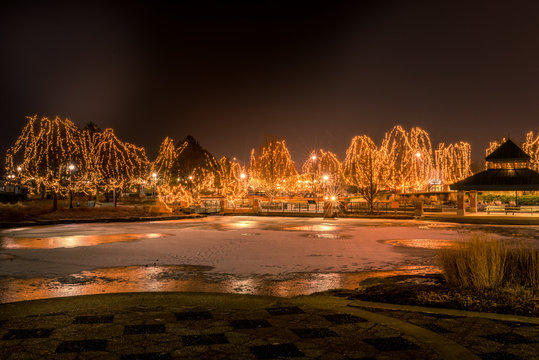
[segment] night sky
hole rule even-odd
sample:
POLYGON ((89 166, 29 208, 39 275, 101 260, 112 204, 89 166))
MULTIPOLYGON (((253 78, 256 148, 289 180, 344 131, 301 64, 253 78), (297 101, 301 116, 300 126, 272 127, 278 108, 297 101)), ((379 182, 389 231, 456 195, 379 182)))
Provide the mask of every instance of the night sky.
POLYGON ((320 147, 334 151, 342 158, 354 135, 367 134, 378 142, 395 123, 407 127, 420 126, 430 132, 433 144, 463 140, 472 142, 473 159, 482 159, 488 141, 508 135, 520 143, 528 130, 539 130, 539 1, 507 1, 408 1, 298 2, 286 1, 210 2, 196 1, 107 2, 91 1, 49 2, 12 1, 3 3, 0 15, 1 72, 0 93, 0 156, 15 141, 29 114, 68 117, 81 127, 91 121, 103 128, 113 127, 121 138, 145 147, 152 158, 166 135, 178 141, 190 133, 215 156, 230 155, 248 162, 250 149, 259 146, 266 136, 285 137, 295 161, 301 163, 312 149, 320 147))

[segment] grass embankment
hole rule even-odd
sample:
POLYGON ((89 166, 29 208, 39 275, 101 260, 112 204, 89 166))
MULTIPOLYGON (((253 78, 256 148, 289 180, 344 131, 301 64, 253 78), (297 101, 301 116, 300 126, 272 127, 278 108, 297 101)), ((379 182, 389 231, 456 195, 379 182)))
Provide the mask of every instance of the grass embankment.
POLYGON ((170 211, 163 206, 155 203, 155 201, 149 202, 132 203, 128 205, 123 204, 116 207, 111 206, 90 208, 86 206, 76 206, 76 202, 74 202, 74 207, 70 210, 68 200, 58 200, 58 209, 52 212, 52 202, 49 200, 30 200, 21 203, 9 204, 0 204, 0 222, 7 223, 14 223, 26 221, 51 221, 63 219, 94 219, 143 217, 169 215, 170 211))
POLYGON ((357 299, 402 304, 428 306, 532 316, 539 316, 539 249, 530 242, 507 242, 481 237, 473 237, 468 241, 460 243, 455 248, 441 249, 438 255, 442 274, 425 276, 431 280, 431 284, 415 283, 410 279, 418 276, 399 277, 373 280, 360 284, 363 288, 352 297, 357 299))

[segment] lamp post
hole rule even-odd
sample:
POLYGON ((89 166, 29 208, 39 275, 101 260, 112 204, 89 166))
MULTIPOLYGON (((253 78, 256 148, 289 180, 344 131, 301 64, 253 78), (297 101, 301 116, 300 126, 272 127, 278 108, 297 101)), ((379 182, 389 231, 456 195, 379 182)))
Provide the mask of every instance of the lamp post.
POLYGON ((415 154, 417 161, 417 181, 416 188, 415 190, 417 191, 419 187, 419 182, 420 184, 419 178, 421 174, 420 167, 421 158, 421 154, 418 150, 415 154))
POLYGON ((156 186, 158 173, 154 172, 151 174, 152 178, 153 185, 152 190, 152 196, 155 197, 156 195, 156 186))
POLYGON ((68 182, 69 180, 69 209, 72 209, 73 207, 73 197, 72 178, 72 173, 75 169, 75 165, 73 163, 69 163, 67 167, 69 175, 68 182))

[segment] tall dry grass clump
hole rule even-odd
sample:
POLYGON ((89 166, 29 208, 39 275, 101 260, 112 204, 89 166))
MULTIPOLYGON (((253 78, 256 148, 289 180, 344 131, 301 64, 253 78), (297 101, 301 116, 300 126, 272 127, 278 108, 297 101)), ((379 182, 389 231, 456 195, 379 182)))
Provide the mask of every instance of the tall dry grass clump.
POLYGON ((539 290, 539 250, 533 247, 528 243, 522 241, 510 243, 498 240, 494 240, 485 236, 473 235, 469 241, 459 243, 453 248, 441 249, 439 253, 439 262, 447 282, 453 285, 477 289, 487 289, 516 286, 523 286, 539 290))

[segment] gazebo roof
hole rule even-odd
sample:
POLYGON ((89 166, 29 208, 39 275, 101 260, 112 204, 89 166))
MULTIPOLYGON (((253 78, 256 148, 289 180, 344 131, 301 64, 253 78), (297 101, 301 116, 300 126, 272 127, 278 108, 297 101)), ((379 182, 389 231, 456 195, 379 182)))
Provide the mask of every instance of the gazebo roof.
POLYGON ((456 183, 450 185, 450 190, 468 190, 491 191, 535 190, 539 190, 539 173, 527 168, 521 168, 517 169, 489 169, 478 173, 456 183))
POLYGON ((523 161, 525 162, 530 161, 530 156, 524 152, 521 148, 509 139, 502 144, 494 151, 484 159, 488 162, 506 162, 523 161))

